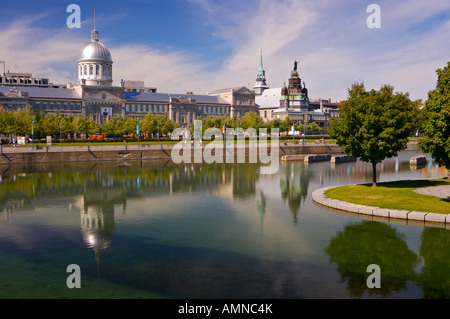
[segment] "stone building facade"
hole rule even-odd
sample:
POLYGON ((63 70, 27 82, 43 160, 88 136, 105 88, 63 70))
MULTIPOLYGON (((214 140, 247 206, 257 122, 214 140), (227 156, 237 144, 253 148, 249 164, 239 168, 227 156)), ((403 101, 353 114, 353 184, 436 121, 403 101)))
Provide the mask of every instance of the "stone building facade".
MULTIPOLYGON (((164 93, 156 93, 156 89, 138 89, 130 87, 130 81, 121 81, 118 86, 113 86, 112 73, 113 60, 110 52, 104 44, 100 42, 98 30, 92 30, 91 35, 91 41, 82 48, 80 57, 77 62, 78 81, 75 85, 71 84, 64 87, 47 85, 24 85, 18 82, 11 86, 7 79, 8 85, 0 85, 0 105, 6 109, 15 110, 30 104, 35 112, 55 113, 78 116, 83 115, 94 120, 99 125, 114 116, 125 116, 135 118, 144 117, 150 112, 156 115, 166 115, 182 127, 186 127, 197 118, 224 116, 231 117, 238 114, 242 116, 251 111, 259 112, 255 102, 255 93, 247 88, 242 87, 218 90, 204 95, 164 93)), ((34 80, 30 78, 30 84, 34 80)), ((138 85, 142 87, 143 82, 138 85)), ((7 74, 3 74, 4 79, 7 74)))

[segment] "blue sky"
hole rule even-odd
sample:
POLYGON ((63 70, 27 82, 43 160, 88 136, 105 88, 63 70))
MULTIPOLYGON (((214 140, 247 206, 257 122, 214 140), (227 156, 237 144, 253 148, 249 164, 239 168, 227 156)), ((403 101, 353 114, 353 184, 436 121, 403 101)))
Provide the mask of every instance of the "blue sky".
POLYGON ((295 60, 300 61, 299 68, 301 79, 305 81, 311 98, 329 98, 340 101, 347 97, 347 90, 354 82, 363 81, 368 89, 377 89, 384 84, 393 85, 396 91, 409 92, 412 99, 426 99, 428 91, 434 89, 436 82, 436 69, 445 67, 450 58, 450 0, 371 1, 357 0, 334 1, 330 0, 305 1, 301 0, 202 0, 60 1, 10 1, 0 0, 0 60, 6 61, 6 69, 18 72, 32 72, 34 76, 45 76, 57 83, 76 82, 76 63, 82 46, 90 40, 90 33, 94 25, 94 8, 96 13, 96 28, 100 33, 100 41, 110 49, 114 63, 113 68, 114 84, 118 85, 120 80, 143 80, 147 86, 156 86, 159 92, 182 93, 189 91, 202 94, 221 88, 254 85, 261 48, 268 83, 272 88, 281 87, 289 77, 295 60), (66 8, 73 2, 81 7, 81 28, 69 29, 66 24, 67 16, 66 8), (380 6, 381 29, 370 29, 365 22, 370 14, 365 10, 371 2, 380 6))

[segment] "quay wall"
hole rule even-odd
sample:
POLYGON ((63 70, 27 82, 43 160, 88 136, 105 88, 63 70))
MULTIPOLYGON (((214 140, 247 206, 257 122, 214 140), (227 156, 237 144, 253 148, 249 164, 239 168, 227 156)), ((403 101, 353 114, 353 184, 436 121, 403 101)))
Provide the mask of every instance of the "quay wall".
MULTIPOLYGON (((0 165, 5 164, 23 164, 46 163, 75 162, 83 162, 137 160, 171 159, 172 149, 176 144, 142 144, 140 145, 103 145, 81 146, 54 146, 37 148, 27 147, 0 147, 0 165)), ((343 154, 343 148, 335 144, 308 143, 304 144, 286 143, 279 143, 279 156, 292 155, 308 155, 343 154)), ((410 143, 406 150, 411 151, 418 151, 417 143, 410 143)), ((244 153, 248 155, 256 149, 251 151, 247 143, 244 153)), ((234 151, 235 156, 243 151, 236 147, 234 151)), ((208 144, 202 144, 203 153, 208 144)), ((190 149, 193 157, 195 153, 195 148, 190 149)), ((227 156, 227 150, 223 149, 224 156, 227 156)), ((268 148, 270 155, 270 142, 268 148)), ((265 149, 261 153, 266 154, 265 149)))
MULTIPOLYGON (((128 160, 171 159, 172 149, 177 144, 163 144, 159 145, 124 145, 68 146, 55 146, 39 148, 39 149, 28 147, 2 147, 0 154, 0 164, 23 164, 46 163, 71 162, 86 162, 128 160)), ((317 144, 305 145, 289 144, 280 143, 279 150, 279 155, 300 154, 337 154, 342 153, 342 148, 337 145, 325 145, 317 144)), ((235 148, 234 152, 235 156, 243 152, 249 156, 250 150, 247 144, 244 150, 235 148)), ((195 148, 191 148, 192 157, 200 151, 205 152, 206 144, 203 144, 201 150, 195 150, 195 148)), ((225 157, 227 154, 227 149, 221 149, 225 157)), ((270 156, 270 144, 268 144, 268 153, 270 156)), ((264 149, 262 154, 267 154, 264 149)), ((256 151, 253 148, 252 152, 256 151)))

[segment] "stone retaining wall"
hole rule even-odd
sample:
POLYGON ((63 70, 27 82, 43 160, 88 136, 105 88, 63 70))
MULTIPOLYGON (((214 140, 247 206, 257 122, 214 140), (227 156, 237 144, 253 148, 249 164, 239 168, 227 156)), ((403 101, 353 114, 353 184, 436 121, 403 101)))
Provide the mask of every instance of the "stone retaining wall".
POLYGON ((365 215, 363 216, 381 217, 389 219, 399 219, 407 221, 430 223, 440 223, 445 225, 445 227, 450 229, 450 215, 425 212, 411 211, 391 209, 385 209, 377 207, 367 206, 355 204, 334 199, 329 198, 325 196, 325 192, 330 189, 341 186, 332 186, 319 189, 312 192, 312 200, 315 202, 324 206, 338 210, 346 211, 351 213, 365 215))
MULTIPOLYGON (((90 161, 140 160, 153 159, 170 159, 173 147, 177 144, 170 144, 152 145, 149 144, 145 145, 130 145, 76 146, 62 146, 44 147, 39 149, 28 147, 3 147, 0 154, 0 164, 21 164, 44 163, 90 161)), ((279 149, 279 155, 296 154, 309 154, 313 153, 323 154, 342 153, 342 148, 336 145, 303 145, 289 144, 285 145, 281 143, 279 149)), ((249 154, 248 144, 243 153, 249 154)), ((193 157, 195 153, 195 148, 190 149, 193 157)), ((227 155, 226 150, 222 150, 225 157, 227 155)), ((268 150, 270 155, 270 143, 268 143, 268 150)), ((233 153, 238 154, 238 150, 236 148, 233 153)), ((205 149, 206 143, 201 148, 205 149)))

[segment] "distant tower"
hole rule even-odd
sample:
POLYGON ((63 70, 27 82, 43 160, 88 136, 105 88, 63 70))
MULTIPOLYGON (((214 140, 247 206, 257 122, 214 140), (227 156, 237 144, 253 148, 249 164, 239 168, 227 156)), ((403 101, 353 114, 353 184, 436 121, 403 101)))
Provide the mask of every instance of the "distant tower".
POLYGON ((285 82, 284 84, 281 91, 281 98, 283 99, 281 103, 284 103, 282 104, 287 112, 289 108, 289 94, 288 87, 287 89, 285 82))
POLYGON ((298 69, 298 61, 295 61, 294 64, 294 68, 291 73, 291 76, 289 80, 289 91, 290 95, 299 95, 301 91, 302 87, 301 84, 301 80, 299 76, 298 69))
POLYGON ((261 48, 260 59, 260 66, 257 73, 256 82, 254 86, 253 85, 253 90, 257 95, 261 95, 262 94, 264 90, 268 89, 269 87, 266 82, 265 71, 263 67, 262 49, 261 48))

